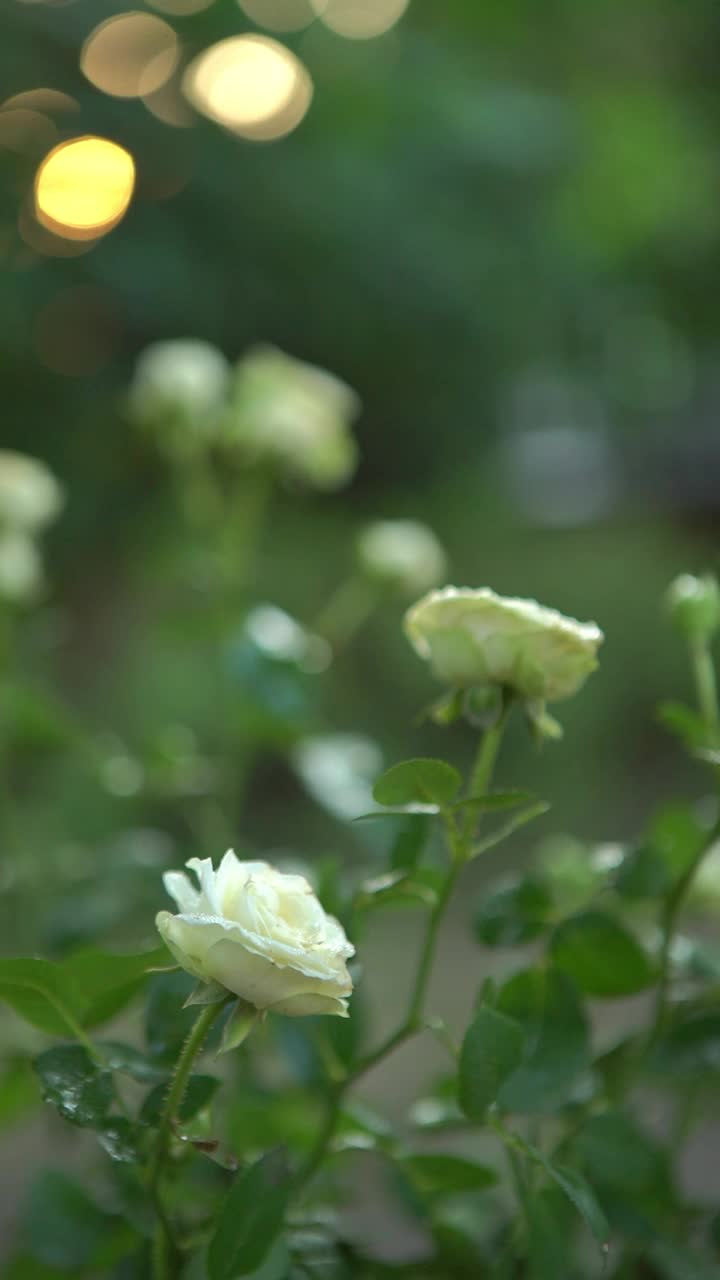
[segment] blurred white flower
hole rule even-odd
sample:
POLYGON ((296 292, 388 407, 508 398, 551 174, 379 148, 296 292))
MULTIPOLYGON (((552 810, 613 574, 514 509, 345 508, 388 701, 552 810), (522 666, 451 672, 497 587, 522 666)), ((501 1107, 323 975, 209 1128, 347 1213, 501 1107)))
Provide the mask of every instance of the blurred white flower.
POLYGON ((55 518, 63 505, 63 494, 61 486, 52 473, 43 463, 32 457, 13 451, 0 450, 0 525, 30 532, 37 531, 55 518))
POLYGON ((604 637, 595 623, 582 624, 532 600, 501 597, 488 588, 475 589, 448 587, 427 594, 406 613, 405 630, 418 655, 429 661, 437 677, 449 684, 462 687, 488 683, 508 686, 524 699, 553 701, 569 697, 577 691, 597 665, 596 652, 604 637))
POLYGON ((372 793, 373 782, 382 768, 382 752, 374 741, 359 734, 338 733, 308 737, 297 746, 293 754, 294 766, 306 790, 320 805, 339 818, 352 820, 374 808, 372 793))
POLYGON ((128 404, 131 415, 137 421, 158 431, 161 443, 174 447, 183 443, 190 445, 212 437, 223 409, 229 384, 230 366, 223 354, 214 346, 202 340, 189 338, 170 340, 151 344, 139 356, 129 391, 128 404), (171 435, 163 441, 163 432, 171 435))
POLYGON ((14 602, 21 602, 29 600, 38 592, 43 580, 42 561, 33 539, 24 532, 10 529, 0 533, 0 598, 14 602))
POLYGON ((446 569, 446 557, 443 549, 432 530, 424 524, 413 520, 378 520, 369 524, 361 531, 357 541, 357 554, 360 567, 367 576, 403 592, 411 593, 428 589, 441 581, 446 569))
POLYGON ((191 858, 186 865, 196 873, 200 888, 196 888, 184 872, 169 872, 164 875, 165 888, 178 905, 179 915, 162 910, 155 920, 160 933, 180 965, 203 982, 217 984, 258 1008, 292 1016, 327 1014, 347 1016, 347 1000, 353 989, 345 961, 355 953, 337 919, 326 914, 306 878, 282 873, 263 861, 241 862, 231 849, 225 854, 216 872, 210 859, 191 858))
POLYGON ((237 365, 232 402, 226 425, 226 441, 247 452, 253 458, 277 462, 298 479, 318 489, 340 488, 351 476, 356 466, 357 451, 350 425, 359 412, 359 398, 345 383, 326 371, 295 359, 272 347, 253 348, 237 365))

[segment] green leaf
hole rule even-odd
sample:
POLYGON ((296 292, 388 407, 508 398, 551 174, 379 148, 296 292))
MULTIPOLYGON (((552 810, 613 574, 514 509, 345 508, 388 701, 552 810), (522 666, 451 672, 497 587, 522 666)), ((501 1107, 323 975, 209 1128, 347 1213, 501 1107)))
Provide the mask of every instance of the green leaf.
POLYGON ((595 1182, 632 1199, 647 1195, 659 1206, 671 1199, 671 1182, 666 1154, 641 1129, 635 1119, 618 1111, 610 1111, 590 1117, 574 1141, 573 1147, 587 1169, 591 1171, 595 1182))
POLYGON ((522 790, 501 791, 489 792, 459 800, 449 807, 453 811, 472 807, 480 811, 495 812, 530 804, 538 803, 537 798, 530 792, 522 790))
POLYGON ((497 996, 497 1009, 522 1025, 525 1035, 525 1049, 522 1063, 500 1090, 499 1105, 505 1110, 532 1114, 550 1112, 567 1103, 582 1085, 590 1070, 590 1055, 588 1026, 578 993, 571 979, 566 975, 550 969, 528 969, 513 975, 503 986, 497 996))
POLYGON ((618 997, 633 994, 651 985, 655 979, 655 967, 637 940, 610 915, 597 911, 587 911, 571 917, 558 926, 551 939, 550 949, 554 964, 560 969, 570 974, 581 989, 588 994, 600 997, 618 997))
POLYGON ((456 768, 441 760, 419 758, 400 763, 387 770, 377 781, 373 789, 373 797, 378 804, 386 806, 399 806, 416 803, 437 805, 442 808, 448 805, 456 795, 462 783, 462 777, 456 768))
POLYGON ((672 874, 667 862, 658 851, 646 844, 626 852, 615 874, 614 883, 617 893, 630 901, 661 897, 672 885, 672 874))
POLYGON ((111 1019, 131 1002, 148 979, 151 970, 168 963, 169 957, 166 947, 162 946, 150 951, 140 953, 120 954, 107 953, 96 949, 85 949, 65 959, 61 966, 63 972, 82 993, 84 1004, 82 1021, 84 1026, 91 1028, 111 1019))
POLYGON ((168 1080, 168 1069, 133 1046, 114 1041, 106 1041, 98 1046, 108 1070, 121 1072, 142 1083, 157 1083, 168 1080))
POLYGON ((260 1015, 257 1009, 243 1000, 238 1000, 233 1006, 229 1017, 224 1026, 219 1054, 223 1054, 239 1047, 243 1043, 257 1023, 260 1015))
POLYGON ((423 816, 408 816, 403 823, 399 831, 394 838, 390 853, 390 865, 393 870, 413 870, 417 865, 425 845, 428 833, 428 825, 423 816))
POLYGON ((246 1276, 261 1265, 281 1231, 291 1186, 284 1154, 280 1149, 268 1153, 237 1176, 221 1212, 217 1226, 208 1248, 208 1266, 209 1280, 231 1280, 235 1277, 246 1276))
POLYGON ((482 840, 474 844, 470 853, 471 858, 476 858, 506 839, 517 830, 531 821, 547 812, 551 806, 546 801, 538 801, 511 818, 482 840))
POLYGON ((501 887, 484 898, 474 918, 474 929, 480 941, 489 946, 516 946, 529 941, 538 936, 548 927, 553 905, 552 897, 544 881, 537 875, 530 874, 501 887))
POLYGON ((692 751, 712 745, 712 732, 704 718, 691 708, 681 703, 673 701, 669 701, 660 705, 657 712, 658 721, 667 729, 681 740, 686 748, 692 751))
POLYGON ((130 1120, 121 1116, 112 1116, 99 1127, 96 1134, 98 1142, 114 1162, 125 1164, 137 1163, 140 1158, 137 1145, 135 1128, 130 1120))
POLYGON ((534 1157, 553 1181, 562 1189, 589 1227, 592 1233, 601 1244, 606 1245, 609 1237, 609 1225, 592 1189, 583 1177, 576 1170, 556 1164, 548 1159, 538 1150, 534 1148, 534 1157))
POLYGON ((28 958, 0 958, 0 998, 10 1004, 17 1013, 33 1026, 51 1035, 67 1037, 75 1035, 83 1007, 83 998, 73 979, 58 966, 44 959, 28 958))
MULTIPOLYGON (((220 1081, 215 1077, 199 1074, 191 1076, 177 1114, 179 1120, 184 1123, 190 1120, 209 1103, 219 1087, 220 1081)), ((142 1124, 155 1127, 159 1122, 167 1095, 167 1086, 162 1084, 157 1086, 148 1093, 141 1108, 139 1117, 142 1124)))
POLYGON ((98 1066, 83 1046, 73 1044, 57 1046, 41 1054, 34 1062, 34 1067, 41 1081, 44 1100, 54 1105, 65 1119, 81 1127, 97 1128, 103 1123, 114 1100, 114 1090, 112 1076, 109 1071, 98 1066))
POLYGON ((469 1118, 482 1121, 489 1106, 494 1103, 503 1084, 510 1077, 521 1061, 524 1044, 524 1034, 520 1023, 489 1007, 481 1007, 465 1035, 461 1050, 459 1069, 459 1100, 461 1108, 469 1118))
POLYGON ((434 872, 417 870, 409 873, 399 870, 362 882, 355 903, 358 910, 390 906, 402 906, 415 905, 432 907, 437 902, 437 891, 434 872))
POLYGON ((653 1048, 649 1056, 647 1065, 650 1072, 671 1081, 684 1083, 699 1082, 706 1079, 716 1079, 720 1057, 720 1013, 703 1011, 681 1019, 671 1026, 653 1048))
POLYGON ((498 1180, 495 1171, 488 1167, 459 1156, 441 1153, 417 1154, 404 1157, 402 1161, 403 1167, 420 1193, 427 1195, 453 1194, 485 1188, 495 1184, 498 1180))

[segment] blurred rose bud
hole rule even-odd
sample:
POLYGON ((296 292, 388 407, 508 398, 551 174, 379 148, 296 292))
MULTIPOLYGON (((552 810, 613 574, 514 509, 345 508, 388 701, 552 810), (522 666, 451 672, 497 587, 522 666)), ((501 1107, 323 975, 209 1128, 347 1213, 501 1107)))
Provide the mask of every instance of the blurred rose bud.
POLYGON ((226 423, 226 441, 255 459, 276 462, 290 474, 312 487, 331 490, 341 487, 353 474, 357 459, 357 448, 349 427, 359 412, 359 399, 348 386, 330 373, 290 357, 273 347, 256 347, 237 364, 231 408, 226 423))
POLYGON ((55 518, 63 505, 62 488, 50 470, 37 459, 16 452, 0 450, 0 527, 12 528, 29 532, 37 531, 55 518))
POLYGON ((526 701, 552 701, 567 698, 577 691, 597 665, 596 652, 604 636, 595 623, 582 624, 532 600, 503 598, 487 588, 475 589, 448 587, 428 594, 408 610, 405 620, 406 633, 420 657, 429 661, 437 677, 451 685, 463 687, 491 683, 508 687, 526 701))
POLYGON ((233 851, 227 851, 216 872, 210 859, 191 858, 186 865, 197 874, 199 889, 184 872, 168 872, 164 877, 164 885, 179 907, 179 915, 164 910, 157 915, 157 928, 181 967, 203 982, 216 984, 259 1009, 292 1016, 331 1014, 347 1017, 347 1001, 353 986, 345 961, 355 953, 337 919, 327 915, 305 877, 282 873, 264 862, 238 860, 233 851))
POLYGON ((223 410, 229 383, 229 365, 223 354, 211 344, 199 339, 178 339, 155 343, 147 347, 138 358, 128 397, 129 412, 135 421, 156 431, 160 443, 170 452, 192 451, 193 446, 212 440, 223 410))
POLYGON ((42 562, 32 538, 23 532, 10 529, 0 533, 0 599, 19 603, 32 599, 37 593, 43 581, 42 562))
POLYGON ((666 594, 666 601, 671 619, 678 629, 691 638, 709 638, 715 633, 720 625, 720 589, 714 575, 706 574, 698 577, 688 574, 682 574, 673 581, 666 594))
POLYGON ((412 593, 430 588, 443 578, 446 568, 446 559, 444 551, 432 530, 424 524, 411 520, 379 520, 368 524, 360 533, 357 543, 357 559, 362 572, 368 577, 403 593, 412 593))

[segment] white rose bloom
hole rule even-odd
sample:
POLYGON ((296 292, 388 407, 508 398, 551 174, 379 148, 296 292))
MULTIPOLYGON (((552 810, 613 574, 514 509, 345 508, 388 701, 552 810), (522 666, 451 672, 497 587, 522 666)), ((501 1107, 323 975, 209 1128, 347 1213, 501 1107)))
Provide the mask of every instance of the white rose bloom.
POLYGON ((241 862, 230 849, 215 872, 211 859, 190 859, 186 865, 196 872, 200 888, 196 888, 184 872, 169 872, 164 875, 164 885, 177 904, 180 913, 160 912, 155 920, 160 933, 181 966, 202 981, 216 983, 258 1008, 292 1016, 327 1014, 347 1015, 347 1000, 353 989, 345 961, 355 953, 338 921, 325 912, 304 876, 281 873, 262 861, 241 862))
POLYGON ((272 347, 258 347, 251 350, 237 365, 233 405, 227 421, 227 440, 260 459, 277 460, 302 481, 320 489, 336 489, 347 481, 355 470, 357 450, 349 425, 359 412, 359 401, 354 391, 339 379, 326 371, 293 358, 272 347))
POLYGON ((446 558, 442 547, 432 530, 422 523, 411 520, 379 520, 371 523, 361 531, 356 545, 360 566, 370 577, 409 592, 425 590, 442 580, 446 567, 446 558))
POLYGON ((461 687, 491 683, 509 686, 525 699, 554 701, 567 698, 577 691, 597 665, 596 653, 604 635, 595 623, 581 623, 531 600, 503 598, 488 588, 475 589, 450 587, 431 592, 410 608, 405 617, 405 631, 419 656, 429 661, 436 675, 447 683, 461 687))
POLYGON ((42 463, 36 459, 14 451, 0 450, 0 524, 29 532, 37 530, 51 521, 59 512, 63 503, 62 488, 50 470, 42 463))
POLYGON ((32 539, 26 533, 9 530, 0 534, 0 598, 12 601, 19 602, 32 598, 38 590, 43 580, 42 564, 40 556, 32 539))
POLYGON ((210 343, 197 339, 178 339, 154 343, 148 346, 138 358, 129 394, 130 412, 141 422, 160 424, 168 417, 175 416, 190 424, 203 424, 217 416, 222 409, 229 382, 229 363, 221 352, 210 343))

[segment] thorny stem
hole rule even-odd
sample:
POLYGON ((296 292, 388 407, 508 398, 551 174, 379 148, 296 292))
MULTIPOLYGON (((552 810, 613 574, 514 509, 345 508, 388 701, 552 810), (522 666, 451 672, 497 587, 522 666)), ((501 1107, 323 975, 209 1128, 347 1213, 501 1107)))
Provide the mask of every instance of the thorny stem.
POLYGON ((168 1280, 174 1273, 174 1261, 176 1250, 170 1226, 162 1202, 159 1186, 168 1152, 174 1124, 186 1090, 194 1061, 200 1051, 213 1024, 227 1002, 221 1001, 203 1008, 188 1035, 176 1063, 160 1120, 158 1130, 147 1173, 147 1187, 153 1201, 159 1221, 159 1230, 156 1236, 153 1249, 153 1269, 155 1280, 168 1280))

